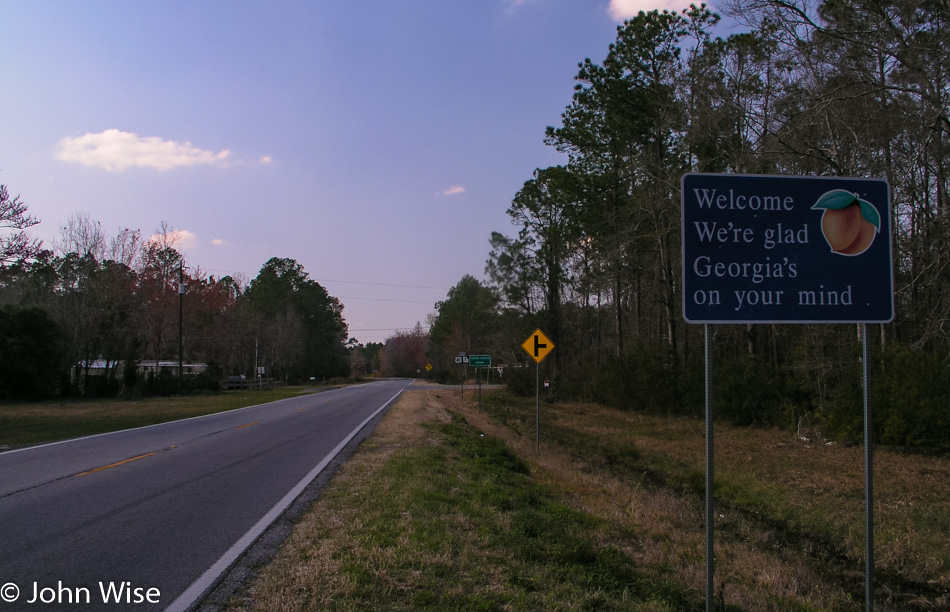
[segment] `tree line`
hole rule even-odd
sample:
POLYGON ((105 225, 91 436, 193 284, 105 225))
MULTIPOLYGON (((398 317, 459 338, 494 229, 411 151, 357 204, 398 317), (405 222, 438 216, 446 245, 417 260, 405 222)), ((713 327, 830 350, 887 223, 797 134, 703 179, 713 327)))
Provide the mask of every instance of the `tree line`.
POLYGON ((296 381, 349 375, 349 359, 344 346, 347 332, 342 306, 293 259, 271 258, 250 282, 230 276, 216 278, 187 263, 176 242, 179 233, 165 223, 147 240, 140 230, 122 229, 110 237, 98 222, 83 213, 73 215, 49 249, 26 232, 37 223, 19 197, 11 197, 6 186, 0 186, 0 305, 0 399, 35 398, 54 396, 136 395, 174 392, 181 388, 217 388, 218 381, 229 374, 253 378, 261 366, 265 377, 296 381), (179 361, 207 366, 202 375, 177 378, 177 367, 140 374, 141 361, 179 361))
MULTIPOLYGON (((895 320, 873 327, 875 430, 880 442, 919 449, 950 450, 950 418, 944 408, 950 391, 950 240, 950 45, 950 4, 935 0, 730 0, 725 8, 749 30, 723 38, 712 35, 721 18, 702 5, 679 12, 644 12, 620 25, 603 61, 579 62, 573 95, 557 126, 547 128, 544 142, 566 155, 566 164, 534 170, 507 208, 515 231, 492 233, 485 282, 463 277, 431 320, 431 352, 447 377, 460 375, 450 359, 459 351, 494 353, 496 361, 509 365, 509 385, 534 390, 533 364, 518 346, 538 326, 558 345, 542 365, 560 395, 669 414, 702 414, 702 328, 685 324, 681 311, 680 180, 686 172, 867 177, 886 178, 891 190, 895 320)), ((861 439, 862 421, 858 329, 853 325, 724 325, 715 327, 715 404, 719 416, 743 424, 818 427, 825 436, 841 441, 861 439)))

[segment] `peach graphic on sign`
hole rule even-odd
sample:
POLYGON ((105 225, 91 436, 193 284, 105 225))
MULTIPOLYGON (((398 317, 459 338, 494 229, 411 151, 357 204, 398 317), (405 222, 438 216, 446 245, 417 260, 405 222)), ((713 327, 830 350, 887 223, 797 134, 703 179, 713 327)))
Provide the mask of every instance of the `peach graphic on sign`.
POLYGON ((813 210, 823 210, 821 224, 822 232, 832 251, 840 255, 851 256, 859 255, 869 248, 880 229, 880 215, 872 204, 864 200, 860 199, 859 195, 842 189, 837 189, 824 193, 812 207, 813 210))

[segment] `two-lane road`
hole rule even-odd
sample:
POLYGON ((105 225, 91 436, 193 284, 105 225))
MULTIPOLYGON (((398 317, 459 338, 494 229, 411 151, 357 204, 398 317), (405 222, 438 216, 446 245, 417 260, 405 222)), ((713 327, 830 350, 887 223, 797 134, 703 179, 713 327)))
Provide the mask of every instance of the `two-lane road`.
POLYGON ((91 610, 182 610, 194 602, 287 506, 359 429, 403 391, 411 381, 381 381, 197 418, 19 450, 0 454, 0 610, 39 610, 58 606, 91 610))

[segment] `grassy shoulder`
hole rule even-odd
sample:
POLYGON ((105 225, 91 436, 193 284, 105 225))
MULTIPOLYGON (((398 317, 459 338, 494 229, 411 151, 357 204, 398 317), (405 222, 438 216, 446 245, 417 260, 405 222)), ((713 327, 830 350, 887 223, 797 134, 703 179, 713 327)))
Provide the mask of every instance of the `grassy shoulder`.
MULTIPOLYGON (((559 609, 688 610, 704 608, 703 442, 701 422, 624 413, 595 406, 574 404, 542 406, 542 454, 534 450, 534 403, 498 394, 484 396, 481 411, 451 389, 418 389, 405 393, 376 430, 337 475, 273 561, 231 606, 232 610, 351 610, 374 609, 540 610, 559 609)), ((860 449, 806 445, 784 432, 722 427, 716 431, 718 506, 716 536, 718 610, 863 610, 863 479, 860 449)), ((878 606, 883 610, 928 610, 950 608, 950 564, 945 543, 950 539, 950 460, 897 455, 883 451, 878 454, 877 505, 878 606)))
POLYGON ((551 488, 534 480, 530 465, 511 451, 502 439, 486 435, 458 413, 458 397, 450 390, 409 390, 345 466, 298 525, 281 551, 243 596, 232 601, 231 610, 542 610, 575 609, 630 610, 680 610, 701 609, 696 593, 673 580, 659 580, 640 571, 626 549, 631 536, 605 520, 567 505, 551 488))
POLYGON ((14 403, 0 403, 0 449, 54 441, 149 425, 235 409, 297 396, 316 388, 287 386, 265 390, 233 391, 196 395, 157 397, 135 400, 110 399, 96 400, 70 400, 14 403))

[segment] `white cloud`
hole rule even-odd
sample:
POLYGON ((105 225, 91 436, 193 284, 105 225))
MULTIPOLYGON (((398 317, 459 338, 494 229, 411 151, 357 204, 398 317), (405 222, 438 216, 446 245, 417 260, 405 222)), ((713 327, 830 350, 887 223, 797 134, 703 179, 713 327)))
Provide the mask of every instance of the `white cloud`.
POLYGON ((268 164, 272 163, 273 160, 271 156, 262 156, 260 159, 260 163, 264 164, 268 164))
POLYGON ((442 192, 443 195, 454 195, 464 193, 465 189, 461 186, 457 185, 454 185, 447 189, 442 192))
POLYGON ((688 4, 683 0, 610 0, 608 11, 611 17, 617 20, 622 20, 634 17, 641 11, 648 12, 654 10, 679 10, 685 8, 688 4))
MULTIPOLYGON (((173 248, 180 251, 187 250, 195 247, 197 242, 195 233, 185 230, 171 229, 164 236, 164 241, 173 248)), ((163 234, 155 233, 148 238, 148 243, 161 244, 163 241, 163 234)))
POLYGON ((213 246, 220 247, 232 246, 234 244, 232 243, 221 239, 215 238, 216 239, 212 239, 211 243, 213 246))
POLYGON ((87 166, 102 168, 109 171, 120 171, 130 167, 149 167, 162 171, 177 167, 205 164, 223 164, 231 154, 228 149, 216 153, 194 147, 190 142, 181 143, 156 137, 142 137, 137 134, 116 129, 108 129, 98 134, 88 133, 81 137, 60 139, 56 157, 63 161, 80 163, 87 166))

